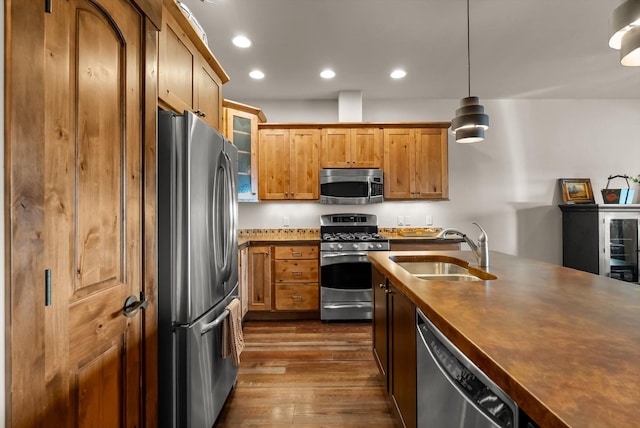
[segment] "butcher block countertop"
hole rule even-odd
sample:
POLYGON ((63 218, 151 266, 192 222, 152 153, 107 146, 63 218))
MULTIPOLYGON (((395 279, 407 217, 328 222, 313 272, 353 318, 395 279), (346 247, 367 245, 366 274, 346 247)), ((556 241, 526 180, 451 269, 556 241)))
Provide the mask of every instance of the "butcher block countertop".
POLYGON ((636 427, 640 416, 640 286, 559 266, 491 251, 489 273, 498 276, 496 280, 463 282, 424 281, 413 276, 390 260, 390 256, 444 255, 466 260, 472 267, 477 265, 470 251, 370 252, 369 257, 373 265, 422 310, 428 318, 482 370, 513 398, 520 407, 542 427, 636 427))

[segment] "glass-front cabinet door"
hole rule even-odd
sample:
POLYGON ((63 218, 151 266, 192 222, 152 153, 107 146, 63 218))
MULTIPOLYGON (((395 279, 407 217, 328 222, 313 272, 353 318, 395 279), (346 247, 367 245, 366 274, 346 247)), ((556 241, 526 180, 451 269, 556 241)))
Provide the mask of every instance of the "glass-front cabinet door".
POLYGON ((227 137, 238 149, 238 202, 255 202, 258 200, 257 171, 257 157, 258 121, 262 121, 263 114, 258 109, 242 104, 225 100, 223 101, 225 121, 225 133, 227 137))
POLYGON ((640 214, 636 213, 617 213, 601 213, 602 223, 601 248, 604 255, 600 260, 600 273, 609 277, 629 282, 638 283, 638 274, 639 260, 638 251, 639 229, 638 224, 640 220, 640 214))

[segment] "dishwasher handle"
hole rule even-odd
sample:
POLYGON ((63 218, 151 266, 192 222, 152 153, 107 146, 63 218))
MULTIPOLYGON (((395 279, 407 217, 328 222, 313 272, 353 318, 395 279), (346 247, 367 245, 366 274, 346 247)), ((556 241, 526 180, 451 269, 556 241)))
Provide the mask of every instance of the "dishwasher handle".
POLYGON ((420 309, 416 309, 418 317, 417 330, 422 343, 416 345, 425 347, 429 355, 442 374, 466 401, 491 422, 505 428, 517 427, 517 408, 514 401, 492 381, 470 360, 447 339, 423 313, 420 309), (469 392, 460 384, 460 379, 452 376, 452 365, 463 382, 471 389, 474 382, 476 387, 480 384, 484 387, 474 400, 469 396, 469 392), (497 400, 498 404, 491 410, 487 408, 487 404, 495 403, 497 400), (499 416, 507 416, 506 422, 499 416), (449 367, 445 367, 443 360, 447 362, 449 367), (425 330, 431 337, 425 337, 425 330))

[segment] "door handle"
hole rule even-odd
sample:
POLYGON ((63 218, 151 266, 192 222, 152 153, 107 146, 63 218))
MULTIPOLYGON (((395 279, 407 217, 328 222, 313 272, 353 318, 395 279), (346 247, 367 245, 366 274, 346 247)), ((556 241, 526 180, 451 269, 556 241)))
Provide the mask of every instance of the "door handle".
POLYGON ((148 306, 148 302, 145 298, 144 292, 140 291, 140 301, 133 295, 129 296, 125 301, 123 309, 123 315, 128 318, 134 317, 140 309, 144 309, 148 306))

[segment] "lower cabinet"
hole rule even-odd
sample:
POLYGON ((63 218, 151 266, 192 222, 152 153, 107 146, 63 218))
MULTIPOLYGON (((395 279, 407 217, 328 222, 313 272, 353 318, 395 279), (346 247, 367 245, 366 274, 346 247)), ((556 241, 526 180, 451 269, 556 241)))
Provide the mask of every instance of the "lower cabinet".
POLYGON ((412 302, 397 289, 391 282, 389 288, 388 320, 389 342, 389 392, 398 411, 405 427, 415 427, 417 416, 417 386, 416 382, 417 374, 416 351, 416 330, 415 307, 412 302))
POLYGON ((241 313, 243 317, 248 311, 248 299, 249 271, 248 267, 249 255, 249 248, 245 247, 238 251, 238 280, 239 286, 238 295, 241 305, 241 313))
POLYGON ((417 419, 417 388, 416 377, 417 373, 416 352, 416 318, 415 305, 378 271, 373 267, 372 278, 374 291, 373 348, 374 356, 382 373, 385 377, 387 390, 404 427, 411 428, 416 427, 417 419))
POLYGON ((319 311, 319 248, 317 244, 311 245, 294 245, 250 246, 248 254, 248 310, 254 312, 294 312, 319 311))
MULTIPOLYGON (((373 304, 373 315, 372 319, 373 339, 373 351, 375 360, 381 373, 386 378, 388 371, 388 329, 387 320, 388 316, 387 303, 387 296, 388 288, 387 279, 376 269, 372 267, 373 304)), ((387 391, 388 389, 388 381, 387 383, 387 391)))
POLYGON ((275 310, 303 310, 319 310, 319 260, 318 246, 275 246, 274 276, 275 304, 275 310))
POLYGON ((248 309, 251 311, 271 311, 271 304, 271 246, 258 246, 254 247, 250 246, 248 256, 248 309))

